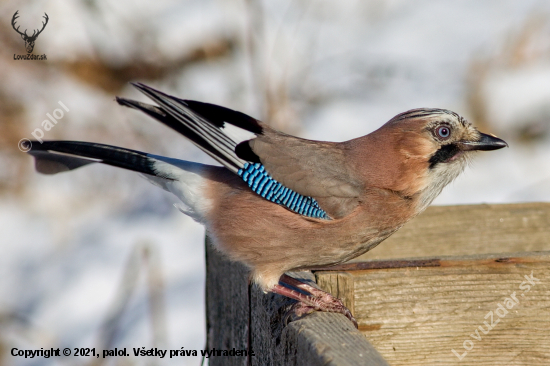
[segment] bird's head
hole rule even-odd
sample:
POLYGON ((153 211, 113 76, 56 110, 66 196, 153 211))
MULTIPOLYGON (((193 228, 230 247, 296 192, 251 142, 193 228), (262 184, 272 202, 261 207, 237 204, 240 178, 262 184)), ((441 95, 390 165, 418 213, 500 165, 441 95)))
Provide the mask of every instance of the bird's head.
POLYGON ((495 150, 508 146, 506 142, 492 135, 482 133, 465 119, 452 111, 441 109, 416 109, 398 115, 388 122, 386 126, 396 131, 403 138, 398 143, 405 154, 409 153, 422 155, 424 159, 428 157, 429 168, 433 169, 440 165, 463 161, 469 157, 471 152, 483 150, 495 150), (409 147, 411 151, 407 151, 409 147))
POLYGON ((477 151, 495 150, 508 146, 506 142, 494 136, 479 132, 474 126, 465 119, 457 114, 448 110, 440 109, 424 109, 411 110, 397 115, 378 130, 367 136, 372 143, 367 145, 384 152, 376 155, 383 156, 371 165, 378 171, 370 177, 381 182, 381 186, 407 197, 416 197, 418 213, 426 208, 445 186, 457 177, 464 169, 473 154, 477 151))

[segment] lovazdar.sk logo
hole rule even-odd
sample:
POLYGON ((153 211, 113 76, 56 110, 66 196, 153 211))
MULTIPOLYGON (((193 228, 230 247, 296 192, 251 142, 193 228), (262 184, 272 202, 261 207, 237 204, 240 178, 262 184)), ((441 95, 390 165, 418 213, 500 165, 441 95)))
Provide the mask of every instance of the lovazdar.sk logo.
POLYGON ((24 32, 19 31, 20 26, 16 26, 16 21, 19 17, 17 9, 12 18, 12 27, 21 37, 24 40, 27 53, 26 55, 18 55, 14 54, 14 60, 45 60, 47 59, 45 54, 41 55, 36 55, 32 54, 37 37, 39 36, 46 26, 49 19, 48 14, 44 13, 45 22, 42 22, 42 29, 39 30, 37 29, 34 30, 32 35, 28 36, 26 28, 24 32))

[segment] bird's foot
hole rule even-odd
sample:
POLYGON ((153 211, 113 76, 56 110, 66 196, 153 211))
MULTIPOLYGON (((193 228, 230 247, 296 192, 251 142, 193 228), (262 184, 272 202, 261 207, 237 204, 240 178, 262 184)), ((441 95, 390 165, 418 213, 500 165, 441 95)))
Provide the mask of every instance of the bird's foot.
POLYGON ((358 328, 358 324, 356 319, 353 316, 350 310, 343 304, 341 300, 327 293, 321 298, 315 298, 318 302, 318 306, 317 310, 321 311, 339 313, 343 314, 345 316, 354 324, 355 328, 358 328))
POLYGON ((353 324, 357 330, 358 328, 358 323, 356 319, 354 317, 351 312, 348 308, 344 306, 338 298, 337 300, 342 304, 329 310, 320 310, 322 311, 326 311, 340 313, 347 317, 353 324))
POLYGON ((299 301, 290 308, 284 316, 285 324, 290 321, 294 321, 314 312, 317 311, 340 313, 347 317, 352 322, 357 329, 358 327, 358 323, 348 308, 344 306, 340 300, 334 297, 331 302, 323 302, 318 298, 311 296, 311 299, 299 301))
POLYGON ((319 311, 340 313, 347 317, 352 322, 357 329, 359 325, 349 309, 344 305, 342 301, 329 293, 319 289, 284 274, 280 281, 283 283, 309 293, 309 296, 300 292, 277 284, 272 291, 287 297, 294 299, 298 301, 289 311, 284 320, 290 319, 294 320, 315 311, 319 311))

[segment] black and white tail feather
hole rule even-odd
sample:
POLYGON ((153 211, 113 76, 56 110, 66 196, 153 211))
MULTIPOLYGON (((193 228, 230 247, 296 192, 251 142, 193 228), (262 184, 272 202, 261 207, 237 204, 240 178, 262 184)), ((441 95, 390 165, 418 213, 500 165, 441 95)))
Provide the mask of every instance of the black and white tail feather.
MULTIPOLYGON (((139 83, 134 83, 135 87, 159 105, 157 106, 123 98, 115 98, 119 104, 140 110, 183 135, 229 170, 238 175, 250 186, 252 190, 266 199, 283 206, 302 215, 316 218, 329 219, 328 215, 319 206, 315 199, 301 195, 285 187, 272 178, 265 170, 257 156, 249 153, 250 159, 243 159, 247 154, 238 154, 241 143, 255 138, 262 133, 264 126, 259 121, 242 113, 215 105, 176 98, 139 83)), ((186 205, 178 208, 198 221, 202 222, 208 205, 207 199, 200 193, 204 185, 204 169, 212 168, 199 164, 145 153, 113 146, 94 143, 69 141, 46 141, 42 144, 34 143, 29 153, 35 157, 37 170, 42 173, 51 174, 74 169, 89 164, 98 162, 142 173, 152 182, 173 193, 186 205)))

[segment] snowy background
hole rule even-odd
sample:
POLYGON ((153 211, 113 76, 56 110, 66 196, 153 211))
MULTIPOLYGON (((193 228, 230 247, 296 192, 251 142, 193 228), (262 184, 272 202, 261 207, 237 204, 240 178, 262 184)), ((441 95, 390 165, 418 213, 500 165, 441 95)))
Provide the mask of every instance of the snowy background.
MULTIPOLYGON (((8 356, 12 347, 27 349, 78 347, 147 347, 201 349, 205 343, 204 300, 204 230, 171 206, 176 200, 132 173, 102 166, 92 166, 66 174, 46 176, 35 174, 31 158, 17 149, 18 140, 28 137, 62 102, 69 110, 43 138, 94 141, 201 162, 213 162, 183 138, 137 112, 117 106, 114 95, 146 100, 127 83, 137 80, 181 97, 224 105, 267 121, 283 131, 307 138, 340 141, 367 134, 400 112, 416 107, 439 107, 454 110, 485 131, 505 139, 511 148, 480 154, 473 165, 436 200, 435 204, 496 203, 550 200, 550 2, 542 0, 443 1, 367 0, 350 1, 306 0, 141 0, 56 0, 36 1, 8 0, 0 3, 0 277, 0 365, 39 365, 90 364, 90 358, 25 359, 8 356), (50 21, 37 39, 34 54, 47 54, 47 61, 15 61, 13 54, 25 54, 24 43, 11 27, 11 17, 19 9, 21 30, 39 28, 45 11, 50 21)), ((106 360, 108 365, 199 365, 199 358, 160 359, 130 358, 106 360)))

